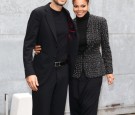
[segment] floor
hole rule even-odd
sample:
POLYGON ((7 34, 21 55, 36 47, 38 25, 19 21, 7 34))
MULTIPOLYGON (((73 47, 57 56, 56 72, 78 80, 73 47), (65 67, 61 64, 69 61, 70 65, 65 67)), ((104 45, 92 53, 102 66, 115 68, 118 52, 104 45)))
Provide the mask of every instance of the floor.
POLYGON ((135 115, 135 113, 131 113, 129 114, 117 114, 120 115, 135 115))

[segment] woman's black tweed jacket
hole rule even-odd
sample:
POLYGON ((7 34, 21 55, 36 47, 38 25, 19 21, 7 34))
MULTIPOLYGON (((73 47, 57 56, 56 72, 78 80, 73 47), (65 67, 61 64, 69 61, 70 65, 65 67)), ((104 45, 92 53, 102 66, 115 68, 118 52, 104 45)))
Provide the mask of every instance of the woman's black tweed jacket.
MULTIPOLYGON (((73 77, 78 78, 81 76, 82 70, 83 68, 86 75, 86 77, 88 77, 90 78, 102 76, 106 74, 110 74, 113 73, 112 62, 112 57, 109 43, 108 30, 107 22, 105 18, 96 16, 91 14, 89 16, 87 27, 86 37, 87 39, 87 48, 82 55, 78 54, 76 61, 75 67, 73 75, 73 77)), ((76 18, 75 21, 75 26, 76 24, 76 18)))

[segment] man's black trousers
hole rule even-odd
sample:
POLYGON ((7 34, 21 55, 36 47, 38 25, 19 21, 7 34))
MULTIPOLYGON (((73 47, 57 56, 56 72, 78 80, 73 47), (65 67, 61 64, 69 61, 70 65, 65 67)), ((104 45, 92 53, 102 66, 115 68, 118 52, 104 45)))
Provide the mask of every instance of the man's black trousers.
MULTIPOLYGON (((64 115, 66 99, 67 93, 67 89, 69 78, 68 74, 69 72, 68 68, 68 64, 67 64, 60 67, 54 67, 54 69, 51 73, 51 74, 46 80, 42 86, 39 86, 39 88, 37 92, 32 92, 33 104, 33 106, 32 115, 64 115)), ((46 77, 45 75, 44 77, 46 77)))
POLYGON ((70 106, 70 111, 71 115, 97 115, 98 104, 100 92, 101 87, 102 83, 102 77, 92 78, 87 78, 83 72, 81 76, 79 79, 75 78, 72 78, 70 82, 69 89, 70 106))

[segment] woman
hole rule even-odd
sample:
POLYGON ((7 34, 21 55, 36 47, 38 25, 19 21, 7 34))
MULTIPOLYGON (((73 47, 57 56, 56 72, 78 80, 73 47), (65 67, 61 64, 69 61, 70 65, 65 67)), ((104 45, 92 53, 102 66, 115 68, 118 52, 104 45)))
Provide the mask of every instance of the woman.
MULTIPOLYGON (((70 103, 70 107, 71 115, 97 115, 98 104, 101 86, 102 84, 102 76, 106 75, 108 82, 108 84, 112 84, 114 79, 112 65, 112 59, 111 52, 109 44, 108 31, 107 23, 105 19, 106 18, 95 16, 93 15, 88 12, 89 8, 89 0, 73 0, 73 10, 76 15, 76 17, 74 20, 76 28, 78 34, 79 42, 78 56, 77 57, 73 76, 72 76, 69 87, 70 103), (100 46, 102 51, 100 54, 100 46)), ((36 53, 40 53, 41 47, 36 45, 35 49, 36 53)))

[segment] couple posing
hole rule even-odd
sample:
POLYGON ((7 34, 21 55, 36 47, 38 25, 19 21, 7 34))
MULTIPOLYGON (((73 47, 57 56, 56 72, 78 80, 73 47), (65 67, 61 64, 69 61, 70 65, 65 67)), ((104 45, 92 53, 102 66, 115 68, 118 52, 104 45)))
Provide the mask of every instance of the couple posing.
POLYGON ((32 115, 64 115, 65 105, 67 93, 67 87, 69 83, 69 93, 70 109, 71 115, 97 115, 98 102, 102 83, 102 76, 106 75, 108 82, 108 84, 112 84, 114 79, 112 65, 112 58, 109 43, 108 33, 108 29, 106 20, 102 17, 95 16, 89 13, 89 0, 72 0, 73 6, 73 10, 76 15, 76 19, 72 20, 69 13, 63 6, 68 0, 51 0, 53 1, 44 6, 37 8, 33 10, 30 16, 28 23, 25 39, 24 38, 23 57, 25 70, 26 80, 29 86, 32 90, 33 107, 32 111, 32 115), (33 59, 33 49, 35 49, 35 54, 33 59), (101 52, 99 51, 101 46, 101 52))

